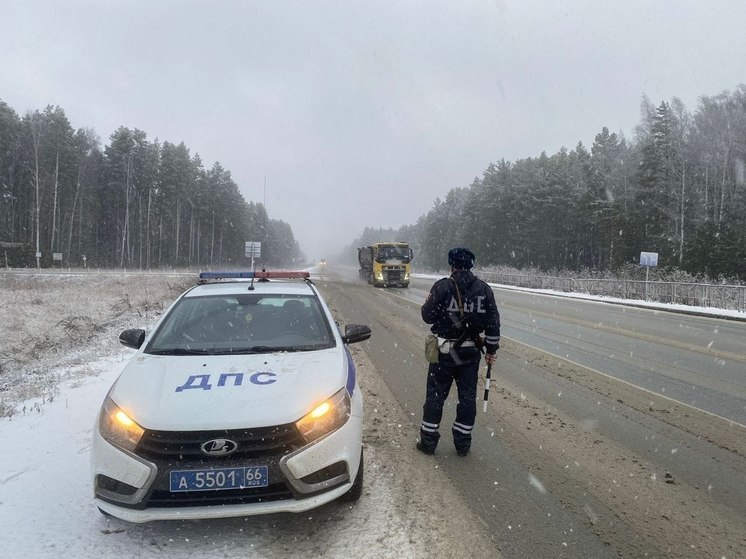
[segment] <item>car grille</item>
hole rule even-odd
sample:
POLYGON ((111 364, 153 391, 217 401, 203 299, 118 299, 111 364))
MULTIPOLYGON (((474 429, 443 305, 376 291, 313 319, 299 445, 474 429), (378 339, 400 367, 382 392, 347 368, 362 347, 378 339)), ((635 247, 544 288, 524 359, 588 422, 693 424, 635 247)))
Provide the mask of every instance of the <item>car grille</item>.
POLYGON ((164 460, 170 463, 192 461, 217 460, 229 461, 251 459, 272 456, 281 456, 292 452, 304 446, 305 442, 293 423, 279 426, 246 429, 203 431, 162 431, 146 430, 135 451, 137 455, 149 460, 159 462, 164 460), (201 447, 205 442, 221 438, 228 439, 237 443, 236 451, 226 456, 218 457, 211 457, 202 452, 201 447))

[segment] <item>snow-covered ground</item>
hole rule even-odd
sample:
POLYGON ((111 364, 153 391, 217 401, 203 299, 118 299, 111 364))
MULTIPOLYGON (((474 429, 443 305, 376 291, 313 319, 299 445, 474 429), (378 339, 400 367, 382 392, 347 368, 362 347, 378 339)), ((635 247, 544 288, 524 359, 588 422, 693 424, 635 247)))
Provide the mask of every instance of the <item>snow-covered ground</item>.
POLYGON ((392 553, 399 548, 406 555, 421 556, 422 549, 411 543, 402 523, 390 514, 391 499, 384 476, 376 474, 376 451, 369 452, 369 481, 367 495, 355 506, 333 505, 298 516, 293 515, 200 522, 157 523, 141 526, 133 526, 101 516, 93 505, 89 460, 91 430, 96 412, 107 391, 127 360, 124 353, 90 364, 96 375, 62 385, 58 398, 39 407, 29 402, 25 413, 3 422, 0 432, 0 444, 5 450, 0 455, 0 518, 4 557, 214 557, 277 557, 294 551, 308 557, 329 553, 333 556, 348 556, 349 542, 355 540, 360 547, 359 557, 380 556, 378 552, 364 550, 378 549, 392 553), (376 542, 380 537, 388 540, 383 548, 376 542))

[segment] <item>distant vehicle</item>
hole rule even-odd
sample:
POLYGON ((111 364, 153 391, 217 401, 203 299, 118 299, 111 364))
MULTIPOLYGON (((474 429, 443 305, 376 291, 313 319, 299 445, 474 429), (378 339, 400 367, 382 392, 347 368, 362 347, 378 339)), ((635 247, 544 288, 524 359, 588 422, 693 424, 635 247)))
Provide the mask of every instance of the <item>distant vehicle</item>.
POLYGON ((326 268, 327 266, 327 262, 325 259, 321 259, 319 263, 319 267, 322 268, 326 268))
POLYGON ((376 286, 389 286, 408 287, 410 282, 411 264, 413 253, 407 242, 381 242, 358 248, 358 258, 360 266, 359 273, 360 279, 376 286))
POLYGON ((364 473, 362 443, 363 402, 354 364, 345 345, 369 339, 371 331, 366 325, 349 324, 342 336, 325 302, 305 272, 234 272, 201 274, 203 280, 218 280, 188 289, 171 306, 150 334, 140 329, 125 330, 119 337, 122 344, 138 350, 107 394, 94 429, 92 459, 95 501, 102 512, 130 522, 227 517, 283 512, 302 512, 338 498, 352 502, 361 496, 364 473))

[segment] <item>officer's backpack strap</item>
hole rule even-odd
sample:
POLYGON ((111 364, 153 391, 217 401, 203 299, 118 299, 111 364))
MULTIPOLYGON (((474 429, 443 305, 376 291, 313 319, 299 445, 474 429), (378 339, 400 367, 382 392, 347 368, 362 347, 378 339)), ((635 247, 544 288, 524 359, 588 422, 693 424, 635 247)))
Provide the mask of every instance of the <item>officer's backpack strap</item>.
POLYGON ((464 315, 464 307, 463 302, 460 291, 458 285, 456 281, 453 277, 448 278, 452 281, 454 286, 456 290, 457 302, 458 307, 461 318, 463 319, 464 315))
MULTIPOLYGON (((463 323, 464 315, 465 315, 464 308, 463 300, 461 295, 460 290, 456 281, 453 277, 450 277, 456 290, 456 295, 457 303, 461 320, 463 323)), ((465 330, 459 337, 455 342, 452 347, 458 350, 462 345, 468 338, 468 332, 465 330)))

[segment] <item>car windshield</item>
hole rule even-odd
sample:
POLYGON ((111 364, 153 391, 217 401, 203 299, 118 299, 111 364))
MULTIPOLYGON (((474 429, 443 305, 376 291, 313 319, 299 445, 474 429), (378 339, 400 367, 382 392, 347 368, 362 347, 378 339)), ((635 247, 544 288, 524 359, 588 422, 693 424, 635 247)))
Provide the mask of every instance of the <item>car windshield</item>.
POLYGON ((329 325, 315 297, 307 296, 241 294, 183 298, 166 317, 146 349, 145 353, 174 355, 235 354, 260 353, 282 351, 306 351, 333 347, 334 341, 329 325))

